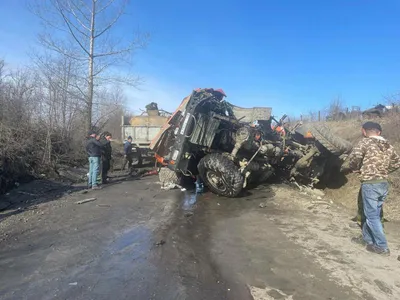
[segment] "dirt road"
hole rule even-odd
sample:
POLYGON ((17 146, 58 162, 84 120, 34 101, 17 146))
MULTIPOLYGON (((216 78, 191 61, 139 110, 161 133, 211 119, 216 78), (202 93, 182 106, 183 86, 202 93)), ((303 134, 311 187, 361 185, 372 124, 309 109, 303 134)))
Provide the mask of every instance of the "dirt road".
POLYGON ((358 229, 349 227, 351 215, 336 207, 325 199, 319 200, 283 185, 272 185, 252 190, 241 199, 224 199, 208 193, 198 197, 188 192, 161 190, 154 177, 131 181, 121 177, 104 189, 83 194, 78 187, 48 187, 52 191, 41 195, 31 192, 42 183, 33 183, 12 192, 6 200, 20 199, 20 204, 15 204, 0 214, 0 299, 224 299, 296 299, 400 299, 400 277, 397 258, 399 239, 394 230, 397 224, 387 225, 392 253, 392 257, 382 257, 369 254, 362 248, 350 243, 350 238, 358 234, 358 229), (75 203, 88 198, 97 199, 83 204, 75 203))

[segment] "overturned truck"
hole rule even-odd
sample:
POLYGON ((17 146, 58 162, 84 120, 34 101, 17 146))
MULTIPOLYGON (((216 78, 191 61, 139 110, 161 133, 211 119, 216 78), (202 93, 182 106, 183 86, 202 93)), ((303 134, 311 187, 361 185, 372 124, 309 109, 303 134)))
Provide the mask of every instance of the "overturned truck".
POLYGON ((196 89, 190 95, 186 97, 158 134, 153 140, 150 147, 156 154, 156 158, 161 168, 159 173, 162 181, 178 179, 182 176, 199 177, 212 192, 227 197, 237 197, 242 190, 251 184, 264 182, 270 177, 280 171, 288 175, 290 179, 315 184, 332 168, 341 162, 343 155, 351 151, 351 144, 344 140, 334 135, 325 126, 317 126, 307 127, 299 123, 293 128, 289 128, 285 122, 285 116, 279 120, 272 117, 270 108, 240 108, 225 101, 226 94, 221 90, 207 89, 196 89))

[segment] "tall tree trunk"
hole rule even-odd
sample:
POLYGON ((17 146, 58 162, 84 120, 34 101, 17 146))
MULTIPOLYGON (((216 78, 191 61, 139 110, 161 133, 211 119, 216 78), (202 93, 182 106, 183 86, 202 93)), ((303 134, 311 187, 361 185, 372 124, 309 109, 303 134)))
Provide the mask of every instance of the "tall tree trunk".
POLYGON ((91 22, 90 35, 90 39, 89 62, 88 86, 87 115, 87 131, 90 131, 92 127, 92 109, 93 105, 94 77, 94 53, 95 31, 95 27, 96 5, 96 0, 92 0, 91 22))

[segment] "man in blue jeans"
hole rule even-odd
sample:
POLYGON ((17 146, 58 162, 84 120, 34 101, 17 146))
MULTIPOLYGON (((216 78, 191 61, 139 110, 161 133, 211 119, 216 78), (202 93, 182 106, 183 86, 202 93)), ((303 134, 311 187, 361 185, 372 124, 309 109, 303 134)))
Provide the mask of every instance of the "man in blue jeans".
POLYGON ((366 219, 362 227, 362 237, 358 238, 353 238, 352 241, 359 244, 366 245, 367 250, 371 252, 383 255, 390 255, 390 253, 380 217, 383 204, 388 194, 389 185, 388 180, 388 174, 400 168, 400 157, 386 139, 381 136, 382 130, 381 126, 377 123, 373 122, 366 122, 362 127, 362 133, 364 137, 353 150, 349 157, 349 169, 360 173, 361 187, 361 193, 364 213, 366 219))
POLYGON ((86 149, 88 155, 89 163, 88 188, 96 189, 100 189, 97 183, 97 178, 99 174, 100 165, 100 161, 102 153, 102 144, 99 140, 100 136, 95 133, 97 132, 91 131, 89 134, 89 139, 87 140, 86 149))

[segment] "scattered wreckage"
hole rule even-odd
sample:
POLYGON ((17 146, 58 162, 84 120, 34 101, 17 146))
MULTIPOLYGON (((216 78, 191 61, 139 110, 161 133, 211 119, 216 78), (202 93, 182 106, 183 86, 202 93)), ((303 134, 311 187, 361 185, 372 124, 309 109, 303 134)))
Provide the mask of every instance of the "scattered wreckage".
POLYGON ((337 166, 342 162, 343 156, 351 150, 351 144, 330 132, 328 128, 322 125, 307 126, 300 123, 291 128, 285 122, 286 116, 277 121, 271 114, 271 108, 240 108, 225 101, 226 94, 221 90, 207 89, 197 89, 185 98, 154 139, 150 145, 161 168, 159 174, 161 182, 176 182, 183 176, 201 179, 211 192, 228 197, 237 197, 242 190, 250 185, 264 182, 274 174, 280 172, 288 174, 289 179, 314 184, 328 174, 328 170, 337 166))

